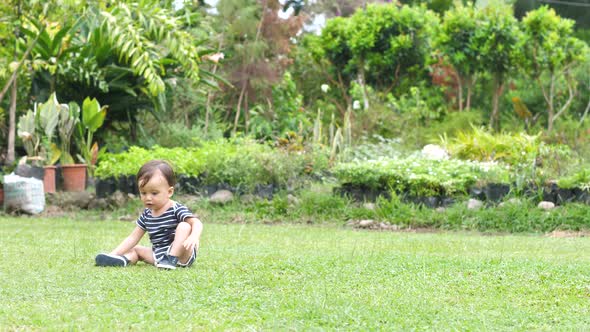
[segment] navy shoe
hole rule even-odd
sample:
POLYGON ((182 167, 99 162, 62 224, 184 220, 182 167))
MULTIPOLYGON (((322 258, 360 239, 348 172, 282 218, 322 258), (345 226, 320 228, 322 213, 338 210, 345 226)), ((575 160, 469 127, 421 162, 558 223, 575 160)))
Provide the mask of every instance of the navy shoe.
POLYGON ((175 256, 169 255, 165 255, 157 262, 156 267, 166 269, 175 269, 178 262, 178 258, 175 256))
POLYGON ((114 255, 101 253, 96 256, 95 260, 96 266, 117 266, 124 267, 128 265, 129 261, 126 257, 118 255, 114 255))

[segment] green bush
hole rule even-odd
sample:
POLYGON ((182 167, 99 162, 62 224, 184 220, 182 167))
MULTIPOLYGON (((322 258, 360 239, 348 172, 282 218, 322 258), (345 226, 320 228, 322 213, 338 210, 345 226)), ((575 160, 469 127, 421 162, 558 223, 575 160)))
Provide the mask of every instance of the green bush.
POLYGON ((252 191, 257 184, 272 184, 283 189, 295 182, 299 181, 312 172, 322 172, 327 166, 327 152, 318 148, 313 150, 295 152, 274 148, 266 144, 261 144, 249 139, 226 140, 208 141, 197 147, 187 149, 183 148, 165 148, 157 146, 150 149, 135 147, 130 148, 127 152, 117 154, 107 153, 101 156, 96 172, 96 178, 118 177, 122 175, 134 175, 144 163, 152 159, 163 159, 169 161, 174 167, 177 174, 200 177, 205 184, 225 184, 244 191, 252 191))
POLYGON ((481 180, 491 179, 495 182, 499 179, 509 179, 506 171, 500 164, 486 164, 475 162, 456 160, 430 160, 421 158, 417 156, 411 156, 406 158, 396 159, 381 158, 377 160, 359 161, 340 164, 334 167, 333 172, 340 184, 350 184, 380 190, 386 190, 400 193, 405 192, 415 196, 430 196, 464 194, 468 192, 469 187, 481 180))

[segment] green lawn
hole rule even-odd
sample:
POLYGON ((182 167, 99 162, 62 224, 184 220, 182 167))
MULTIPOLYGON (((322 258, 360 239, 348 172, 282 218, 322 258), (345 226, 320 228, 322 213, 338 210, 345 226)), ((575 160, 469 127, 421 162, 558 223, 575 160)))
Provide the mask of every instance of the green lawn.
POLYGON ((4 218, 0 219, 2 257, 0 264, 0 330, 255 330, 581 330, 590 330, 590 238, 550 238, 538 236, 486 236, 458 233, 423 234, 355 231, 334 226, 206 224, 199 259, 193 268, 170 271, 161 271, 143 264, 128 268, 100 268, 93 266, 94 254, 115 247, 133 227, 133 223, 114 221, 76 221, 69 219, 4 218))

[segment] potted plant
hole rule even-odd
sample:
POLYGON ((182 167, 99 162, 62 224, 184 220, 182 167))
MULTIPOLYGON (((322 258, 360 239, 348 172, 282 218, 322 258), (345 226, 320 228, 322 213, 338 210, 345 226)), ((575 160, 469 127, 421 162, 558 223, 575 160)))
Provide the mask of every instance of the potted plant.
POLYGON ((27 155, 24 159, 24 163, 31 160, 31 166, 40 168, 42 157, 40 156, 41 142, 41 136, 38 132, 37 125, 38 114, 35 109, 34 111, 29 110, 23 115, 19 119, 17 127, 17 135, 22 141, 27 155))
POLYGON ((70 152, 72 134, 73 134, 79 121, 80 108, 78 104, 74 102, 70 102, 68 105, 60 104, 59 111, 59 121, 58 132, 60 137, 61 149, 60 161, 62 170, 63 180, 63 189, 66 191, 81 191, 85 190, 86 184, 86 164, 76 164, 70 152))
POLYGON ((87 169, 89 176, 93 177, 98 156, 105 148, 99 150, 98 143, 93 141, 93 135, 103 124, 106 116, 107 106, 101 106, 96 99, 87 97, 83 102, 82 109, 82 120, 77 124, 76 129, 75 141, 81 153, 77 155, 79 160, 87 165, 87 169))
POLYGON ((48 102, 42 104, 40 103, 35 105, 39 116, 40 129, 44 135, 42 139, 42 153, 44 164, 44 175, 43 179, 45 192, 52 193, 56 192, 56 168, 55 163, 60 159, 61 151, 53 141, 54 134, 59 121, 60 107, 54 92, 47 101, 48 102))

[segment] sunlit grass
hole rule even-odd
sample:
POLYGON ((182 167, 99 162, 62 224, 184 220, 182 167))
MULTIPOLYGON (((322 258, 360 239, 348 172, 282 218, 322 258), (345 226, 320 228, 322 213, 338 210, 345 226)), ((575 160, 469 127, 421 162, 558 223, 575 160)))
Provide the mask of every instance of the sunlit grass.
POLYGON ((335 330, 407 330, 588 330, 590 326, 590 238, 552 238, 537 236, 486 236, 462 233, 436 233, 426 234, 354 231, 334 226, 206 224, 199 259, 193 268, 164 272, 143 264, 127 268, 100 268, 93 266, 94 255, 117 245, 133 227, 132 223, 113 221, 80 221, 64 219, 2 218, 0 274, 0 329, 97 330, 335 330))

